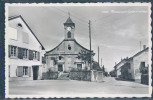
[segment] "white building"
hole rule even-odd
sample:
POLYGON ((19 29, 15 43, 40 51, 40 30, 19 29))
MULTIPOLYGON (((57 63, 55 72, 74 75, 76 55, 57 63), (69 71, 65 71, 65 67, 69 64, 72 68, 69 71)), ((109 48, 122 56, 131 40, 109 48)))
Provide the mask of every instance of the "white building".
POLYGON ((8 48, 6 52, 8 51, 8 55, 6 56, 8 61, 8 76, 10 81, 13 80, 34 80, 41 79, 42 75, 42 70, 43 66, 42 62, 43 50, 45 49, 42 45, 38 39, 32 31, 28 25, 22 17, 23 16, 17 16, 13 17, 9 17, 8 22, 8 27, 6 27, 6 35, 7 33, 6 43, 8 46, 8 48))
POLYGON ((141 67, 145 68, 149 68, 149 47, 146 48, 145 44, 143 50, 141 50, 141 51, 137 53, 133 56, 129 58, 126 58, 122 60, 117 64, 114 66, 116 73, 115 71, 116 75, 114 75, 118 78, 122 78, 128 80, 130 79, 135 81, 136 82, 140 83, 141 82, 141 78, 142 72, 141 74, 140 69, 141 67))
POLYGON ((128 69, 129 73, 131 73, 132 79, 136 80, 135 81, 140 83, 141 79, 141 76, 140 67, 148 67, 149 69, 149 50, 148 46, 147 49, 144 45, 144 49, 136 54, 130 58, 129 57, 130 68, 129 71, 128 69))

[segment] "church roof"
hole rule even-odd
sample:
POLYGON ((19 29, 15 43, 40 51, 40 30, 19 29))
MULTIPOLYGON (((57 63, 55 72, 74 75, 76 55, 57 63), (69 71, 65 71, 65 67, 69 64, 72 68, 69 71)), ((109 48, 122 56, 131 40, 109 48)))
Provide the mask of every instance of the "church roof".
POLYGON ((73 23, 73 22, 70 17, 66 20, 65 24, 66 23, 73 23))
POLYGON ((68 26, 66 25, 70 26, 74 26, 75 28, 75 23, 73 23, 73 22, 70 17, 69 17, 64 24, 65 27, 65 25, 68 26))
MULTIPOLYGON (((81 45, 74 39, 69 40, 65 39, 61 42, 61 43, 51 50, 46 52, 47 53, 51 52, 61 45, 64 41, 73 41, 82 48, 88 51, 91 51, 81 45)), ((91 52, 93 52, 92 50, 91 52)))

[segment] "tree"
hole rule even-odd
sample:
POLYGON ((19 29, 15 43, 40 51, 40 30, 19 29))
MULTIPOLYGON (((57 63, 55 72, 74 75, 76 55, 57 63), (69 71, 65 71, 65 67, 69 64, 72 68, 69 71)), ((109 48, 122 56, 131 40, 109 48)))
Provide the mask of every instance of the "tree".
POLYGON ((102 68, 103 74, 105 71, 105 69, 104 64, 102 68))
POLYGON ((100 72, 101 69, 98 63, 99 62, 94 61, 92 67, 93 70, 99 70, 100 72))
MULTIPOLYGON (((86 64, 86 62, 90 63, 90 58, 91 60, 90 53, 91 52, 87 52, 83 50, 82 49, 80 53, 79 51, 77 58, 80 59, 82 59, 86 64)), ((94 56, 94 55, 93 51, 91 55, 94 56)), ((93 60, 92 58, 92 62, 93 64, 93 60)))

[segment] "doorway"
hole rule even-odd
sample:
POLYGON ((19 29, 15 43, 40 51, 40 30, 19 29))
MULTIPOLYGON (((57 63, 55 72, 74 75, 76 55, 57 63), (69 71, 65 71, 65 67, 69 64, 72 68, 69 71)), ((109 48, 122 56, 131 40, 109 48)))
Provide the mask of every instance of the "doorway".
POLYGON ((38 78, 39 66, 32 66, 33 72, 33 80, 38 80, 38 78))
POLYGON ((59 64, 58 67, 58 71, 62 72, 63 71, 63 67, 62 64, 59 64))
POLYGON ((82 64, 77 64, 77 68, 80 72, 82 69, 82 64))

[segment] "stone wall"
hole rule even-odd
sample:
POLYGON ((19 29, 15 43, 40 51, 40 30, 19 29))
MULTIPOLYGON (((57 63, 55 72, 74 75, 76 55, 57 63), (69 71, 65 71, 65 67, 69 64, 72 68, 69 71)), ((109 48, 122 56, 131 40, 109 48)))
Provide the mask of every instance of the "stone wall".
POLYGON ((103 75, 102 71, 95 71, 91 70, 93 71, 74 71, 70 72, 69 77, 71 80, 80 80, 87 81, 98 82, 103 81, 103 75))
POLYGON ((100 71, 91 70, 91 81, 95 82, 99 82, 103 81, 103 73, 104 72, 100 71))
POLYGON ((44 72, 46 73, 42 73, 42 77, 43 81, 45 79, 57 79, 58 77, 58 72, 44 72))
POLYGON ((91 81, 91 71, 72 71, 71 73, 70 71, 69 78, 72 80, 80 80, 87 81, 91 81))

